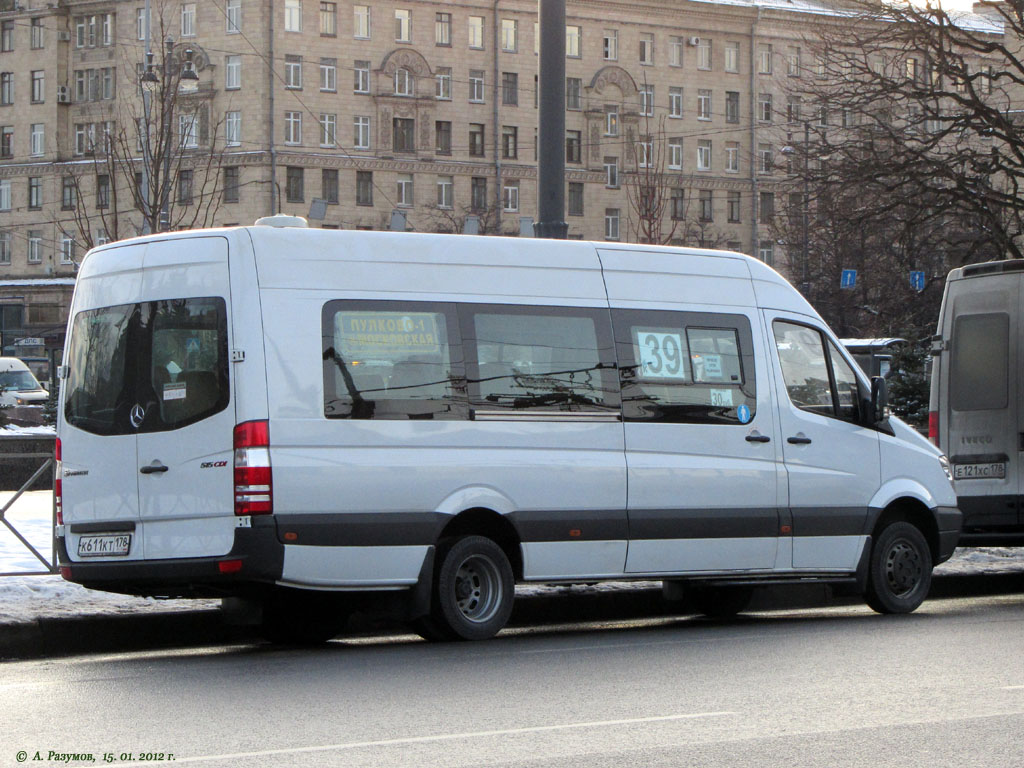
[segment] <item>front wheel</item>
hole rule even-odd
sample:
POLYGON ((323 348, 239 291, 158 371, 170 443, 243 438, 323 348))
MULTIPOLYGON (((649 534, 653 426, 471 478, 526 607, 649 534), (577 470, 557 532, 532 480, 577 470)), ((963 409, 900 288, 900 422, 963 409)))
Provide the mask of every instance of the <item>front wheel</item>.
POLYGON ((880 613, 908 613, 913 611, 923 602, 930 588, 933 564, 930 549, 922 533, 916 526, 904 521, 897 521, 889 524, 880 532, 872 548, 865 600, 872 609, 880 613))
POLYGON ((432 616, 431 629, 438 634, 466 640, 480 640, 490 638, 503 628, 511 614, 514 598, 514 579, 511 566, 505 553, 494 541, 481 536, 467 536, 456 541, 443 553, 436 577, 435 610, 432 616))

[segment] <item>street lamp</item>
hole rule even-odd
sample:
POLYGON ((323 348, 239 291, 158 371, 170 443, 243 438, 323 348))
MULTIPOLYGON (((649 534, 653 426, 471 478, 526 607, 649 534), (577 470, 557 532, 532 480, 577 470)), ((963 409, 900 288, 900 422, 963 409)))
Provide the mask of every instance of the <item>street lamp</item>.
MULTIPOLYGON (((809 144, 809 130, 810 124, 807 120, 803 121, 804 133, 803 158, 803 182, 802 219, 802 273, 801 292, 806 298, 809 294, 809 279, 808 275, 809 253, 809 234, 808 230, 809 222, 809 164, 808 160, 809 144)), ((779 151, 788 157, 796 153, 796 149, 788 144, 779 151)))

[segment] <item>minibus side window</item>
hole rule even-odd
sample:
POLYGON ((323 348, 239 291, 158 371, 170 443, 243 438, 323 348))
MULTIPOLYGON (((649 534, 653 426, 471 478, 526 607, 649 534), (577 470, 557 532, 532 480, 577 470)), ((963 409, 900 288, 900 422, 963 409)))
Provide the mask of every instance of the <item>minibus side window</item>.
POLYGON ((802 410, 855 423, 860 420, 860 390, 855 372, 834 344, 826 339, 819 330, 803 325, 776 320, 773 325, 777 351, 788 395, 793 405, 802 410))
POLYGON ((1009 316, 1005 313, 963 315, 955 319, 952 341, 951 392, 951 407, 957 411, 1006 409, 1008 397, 1009 316))
POLYGON ((466 304, 460 306, 460 322, 467 348, 467 371, 470 403, 479 410, 504 409, 550 411, 618 411, 620 403, 607 310, 558 307, 466 304))
POLYGON ((713 313, 629 310, 615 310, 613 314, 617 353, 620 366, 624 418, 628 421, 675 423, 743 424, 751 422, 756 411, 756 393, 752 340, 749 321, 744 316, 713 313))
POLYGON ((456 309, 453 304, 385 301, 349 301, 339 300, 326 303, 322 316, 324 410, 326 418, 375 419, 467 419, 464 374, 456 309))
POLYGON ((858 381, 854 371, 842 356, 834 344, 830 341, 828 345, 837 395, 838 418, 855 423, 859 421, 860 410, 859 403, 860 399, 858 381))

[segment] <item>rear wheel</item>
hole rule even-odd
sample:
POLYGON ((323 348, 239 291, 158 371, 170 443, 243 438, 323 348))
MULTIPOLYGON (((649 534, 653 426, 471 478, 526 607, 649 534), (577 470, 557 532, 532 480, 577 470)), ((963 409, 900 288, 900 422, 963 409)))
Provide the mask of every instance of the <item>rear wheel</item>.
POLYGON ((865 600, 871 608, 880 613, 910 613, 923 602, 930 588, 933 567, 931 553, 923 534, 916 526, 904 521, 889 523, 880 533, 872 546, 865 600))
POLYGON ((272 643, 286 645, 316 645, 326 642, 341 633, 347 623, 349 616, 348 606, 334 596, 295 590, 278 590, 264 599, 261 629, 262 636, 272 643))
POLYGON ((696 611, 711 618, 730 618, 744 611, 749 605, 752 599, 754 590, 749 586, 738 586, 694 587, 687 591, 686 597, 696 611))
POLYGON ((434 608, 430 616, 418 621, 414 628, 423 636, 430 640, 449 639, 479 640, 490 638, 503 628, 511 614, 514 598, 514 579, 511 566, 505 553, 493 540, 480 536, 467 536, 457 540, 441 554, 440 564, 436 573, 434 608))

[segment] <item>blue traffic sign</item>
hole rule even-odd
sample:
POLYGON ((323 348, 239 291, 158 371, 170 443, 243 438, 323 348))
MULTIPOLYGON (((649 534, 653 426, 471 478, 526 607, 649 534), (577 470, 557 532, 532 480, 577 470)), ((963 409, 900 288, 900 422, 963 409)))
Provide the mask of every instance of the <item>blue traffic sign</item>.
POLYGON ((842 269, 841 282, 840 288, 845 289, 853 289, 856 285, 857 270, 851 269, 842 269))
POLYGON ((910 283, 914 290, 920 292, 924 290, 926 280, 924 271, 912 270, 910 273, 910 283))

